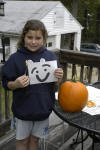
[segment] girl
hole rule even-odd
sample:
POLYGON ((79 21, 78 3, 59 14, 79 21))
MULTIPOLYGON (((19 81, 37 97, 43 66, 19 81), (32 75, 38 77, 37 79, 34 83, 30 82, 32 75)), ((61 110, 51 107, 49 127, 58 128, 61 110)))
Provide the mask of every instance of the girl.
MULTIPOLYGON (((16 128, 16 150, 37 150, 38 148, 38 142, 39 138, 43 138, 43 137, 48 135, 48 134, 49 115, 51 114, 54 104, 55 100, 54 82, 48 83, 35 84, 30 85, 29 82, 29 78, 26 72, 26 60, 30 60, 30 59, 34 62, 39 62, 41 58, 44 58, 46 61, 57 60, 55 54, 45 48, 44 45, 46 42, 47 37, 47 33, 46 29, 44 25, 41 21, 37 20, 31 20, 27 21, 24 27, 18 43, 18 49, 16 53, 12 54, 8 60, 5 64, 2 69, 2 77, 3 85, 5 89, 9 89, 13 91, 13 98, 12 109, 14 116, 13 122, 16 128)), ((58 67, 55 71, 54 74, 58 79, 58 83, 60 82, 63 76, 63 70, 60 68, 58 63, 58 67)))

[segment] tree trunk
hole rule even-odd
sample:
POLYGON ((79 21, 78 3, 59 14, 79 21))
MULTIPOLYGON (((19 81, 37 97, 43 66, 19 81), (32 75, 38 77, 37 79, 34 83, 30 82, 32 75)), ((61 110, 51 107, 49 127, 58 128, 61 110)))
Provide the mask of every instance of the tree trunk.
POLYGON ((95 41, 96 43, 100 43, 100 37, 99 39, 100 35, 100 6, 99 4, 96 10, 96 20, 95 33, 95 41))
POLYGON ((75 18, 77 18, 78 10, 78 0, 73 0, 72 13, 75 18))

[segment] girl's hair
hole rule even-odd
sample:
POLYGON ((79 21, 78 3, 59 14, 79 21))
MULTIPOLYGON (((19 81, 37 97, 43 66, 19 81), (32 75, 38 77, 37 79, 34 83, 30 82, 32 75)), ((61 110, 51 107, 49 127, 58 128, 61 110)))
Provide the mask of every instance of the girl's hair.
POLYGON ((24 40, 26 33, 28 33, 29 30, 40 30, 41 31, 43 36, 44 44, 46 44, 47 36, 48 36, 47 31, 44 24, 40 21, 38 20, 28 20, 24 26, 23 31, 22 29, 22 34, 20 35, 19 40, 17 44, 17 49, 19 49, 23 47, 24 45, 24 40))

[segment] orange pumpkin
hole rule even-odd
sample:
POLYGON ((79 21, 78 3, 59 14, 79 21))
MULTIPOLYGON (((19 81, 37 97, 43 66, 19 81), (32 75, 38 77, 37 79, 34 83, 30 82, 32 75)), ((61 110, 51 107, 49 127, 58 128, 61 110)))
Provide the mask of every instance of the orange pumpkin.
POLYGON ((76 112, 81 110, 86 106, 88 99, 88 91, 85 85, 80 82, 77 82, 67 81, 65 82, 60 86, 58 94, 58 101, 62 109, 66 111, 72 112, 76 112))

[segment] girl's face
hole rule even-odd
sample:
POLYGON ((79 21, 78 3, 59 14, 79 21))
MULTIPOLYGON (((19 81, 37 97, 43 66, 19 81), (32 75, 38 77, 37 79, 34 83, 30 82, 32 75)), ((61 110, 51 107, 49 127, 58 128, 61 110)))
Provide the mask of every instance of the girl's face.
POLYGON ((24 38, 25 47, 26 47, 31 51, 33 52, 38 50, 43 44, 43 36, 41 31, 39 30, 34 31, 36 30, 29 30, 26 34, 24 38))

